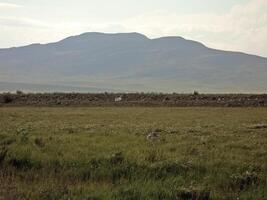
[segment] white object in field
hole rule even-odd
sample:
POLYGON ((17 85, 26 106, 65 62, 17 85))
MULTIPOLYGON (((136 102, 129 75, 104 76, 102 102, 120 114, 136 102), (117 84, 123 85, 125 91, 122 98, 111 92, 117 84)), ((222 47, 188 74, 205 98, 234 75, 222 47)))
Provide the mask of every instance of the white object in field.
POLYGON ((122 97, 116 97, 115 100, 115 102, 119 102, 122 101, 122 97))
POLYGON ((152 132, 148 134, 147 137, 148 140, 158 140, 160 138, 160 134, 156 132, 152 132))

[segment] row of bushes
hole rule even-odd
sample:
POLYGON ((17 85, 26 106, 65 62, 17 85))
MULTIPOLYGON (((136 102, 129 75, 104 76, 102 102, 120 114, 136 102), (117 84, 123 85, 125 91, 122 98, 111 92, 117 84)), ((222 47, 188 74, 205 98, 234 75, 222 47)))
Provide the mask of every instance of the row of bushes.
POLYGON ((59 105, 86 105, 91 106, 114 105, 124 105, 129 106, 133 105, 156 106, 165 106, 163 105, 172 106, 267 106, 267 95, 261 94, 263 95, 228 94, 224 95, 206 94, 199 94, 196 92, 193 94, 181 94, 139 93, 127 93, 123 94, 107 93, 91 94, 69 93, 33 94, 23 94, 21 91, 16 94, 9 94, 11 93, 0 94, 0 105, 12 104, 13 105, 52 105, 50 106, 59 105), (119 96, 121 101, 115 101, 119 96))

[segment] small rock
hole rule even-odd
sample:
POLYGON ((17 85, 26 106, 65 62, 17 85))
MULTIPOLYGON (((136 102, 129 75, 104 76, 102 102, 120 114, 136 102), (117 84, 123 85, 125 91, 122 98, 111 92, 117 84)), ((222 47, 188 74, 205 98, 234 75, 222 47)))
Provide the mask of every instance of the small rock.
POLYGON ((157 132, 152 132, 148 134, 147 137, 148 140, 152 140, 152 141, 160 139, 160 134, 157 132))

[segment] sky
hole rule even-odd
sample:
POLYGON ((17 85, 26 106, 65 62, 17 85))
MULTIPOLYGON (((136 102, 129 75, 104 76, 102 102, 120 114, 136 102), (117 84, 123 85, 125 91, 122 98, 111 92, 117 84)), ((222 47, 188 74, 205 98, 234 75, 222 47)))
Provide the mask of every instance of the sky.
POLYGON ((125 32, 138 32, 146 35, 151 38, 155 38, 165 36, 181 36, 187 39, 199 41, 212 48, 236 51, 240 51, 267 57, 267 0, 163 0, 115 0, 111 1, 107 0, 0 0, 0 48, 4 48, 25 45, 33 43, 45 43, 57 41, 69 36, 80 34, 86 32, 104 32, 108 33, 125 32))

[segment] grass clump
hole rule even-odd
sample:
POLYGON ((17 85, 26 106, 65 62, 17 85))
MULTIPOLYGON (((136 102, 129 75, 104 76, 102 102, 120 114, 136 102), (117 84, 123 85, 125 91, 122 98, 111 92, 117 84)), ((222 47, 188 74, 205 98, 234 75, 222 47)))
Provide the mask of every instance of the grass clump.
POLYGON ((6 157, 8 152, 7 148, 3 147, 0 149, 0 167, 1 165, 4 161, 6 157))
POLYGON ((241 191, 245 190, 252 186, 253 186, 257 183, 259 179, 257 174, 256 172, 252 172, 246 171, 245 173, 239 174, 235 174, 231 176, 231 181, 232 179, 231 185, 233 189, 241 191))
POLYGON ((123 188, 119 189, 114 195, 113 193, 113 198, 119 200, 132 200, 141 199, 141 195, 140 191, 136 190, 136 188, 123 188))
POLYGON ((178 189, 177 195, 177 199, 186 200, 209 200, 210 198, 210 191, 204 189, 190 188, 183 188, 179 190, 178 189))
POLYGON ((45 147, 45 141, 41 138, 35 138, 34 142, 36 146, 37 146, 41 148, 45 147))

